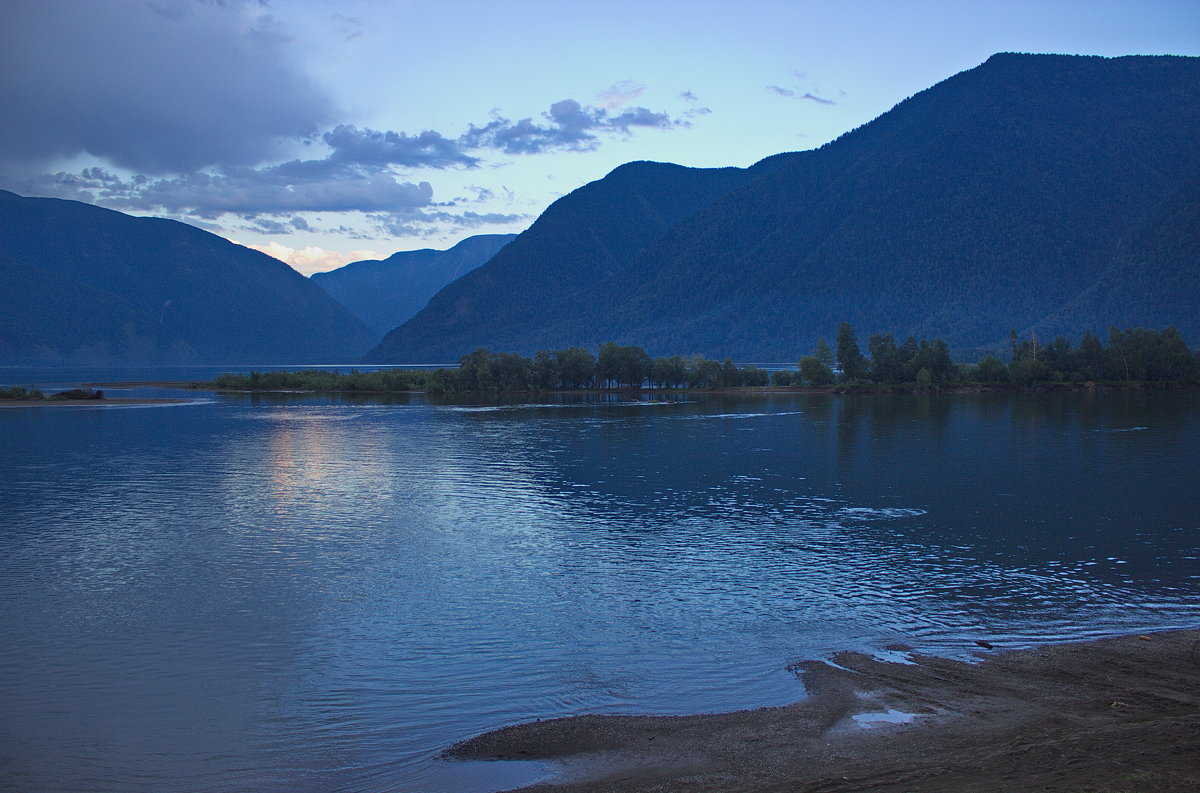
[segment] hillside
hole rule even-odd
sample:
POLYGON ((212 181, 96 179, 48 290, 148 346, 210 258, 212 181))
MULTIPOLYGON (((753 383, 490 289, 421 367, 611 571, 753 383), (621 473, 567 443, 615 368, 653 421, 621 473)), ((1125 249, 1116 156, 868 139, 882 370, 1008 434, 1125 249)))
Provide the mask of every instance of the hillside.
POLYGON ((353 361, 379 338, 348 310, 282 262, 186 224, 164 219, 134 217, 80 202, 24 197, 0 190, 0 361, 7 363, 315 363, 353 361))
POLYGON ((310 278, 365 322, 381 336, 406 321, 422 309, 431 297, 447 284, 485 263, 517 235, 513 234, 493 234, 468 237, 447 250, 426 249, 398 252, 383 260, 365 260, 351 263, 332 271, 316 273, 310 278))
MULTIPOLYGON (((373 360, 421 360, 435 349, 442 360, 480 345, 527 353, 540 348, 614 341, 645 345, 652 353, 697 352, 749 360, 793 360, 846 319, 864 336, 877 332, 945 338, 955 349, 968 352, 1001 344, 1010 328, 1046 336, 1117 324, 1177 325, 1192 344, 1200 339, 1200 320, 1194 311, 1200 274, 1196 235, 1196 187, 1200 169, 1200 58, 1137 56, 1120 58, 1003 54, 914 96, 868 124, 817 150, 788 156, 686 212, 627 262, 569 294, 554 294, 539 311, 507 320, 507 332, 498 335, 487 317, 456 313, 452 304, 434 302, 371 352, 373 360)), ((494 292, 525 289, 519 274, 539 269, 547 251, 532 238, 532 229, 512 244, 506 279, 460 285, 459 304, 496 299, 494 292)), ((559 201, 563 205, 619 176, 621 169, 559 201)), ((588 245, 586 230, 578 229, 573 244, 588 245)))
MULTIPOLYGON (((750 168, 697 169, 662 163, 636 162, 620 166, 604 178, 585 185, 552 204, 532 225, 483 266, 441 290, 419 314, 392 332, 367 357, 368 362, 420 362, 456 360, 461 353, 482 345, 495 349, 524 350, 543 342, 537 326, 548 310, 580 298, 600 282, 621 272, 673 226, 730 190, 787 161, 793 155, 779 155, 750 168)), ((560 336, 561 344, 572 343, 569 336, 560 336)))

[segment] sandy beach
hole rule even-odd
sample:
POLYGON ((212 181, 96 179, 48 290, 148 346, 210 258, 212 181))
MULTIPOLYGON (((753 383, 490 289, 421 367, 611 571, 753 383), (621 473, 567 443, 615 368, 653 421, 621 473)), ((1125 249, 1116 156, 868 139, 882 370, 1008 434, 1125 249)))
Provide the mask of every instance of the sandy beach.
POLYGON ((810 696, 790 706, 718 714, 676 717, 582 716, 509 726, 454 745, 446 754, 453 759, 551 760, 563 769, 557 779, 520 789, 529 793, 667 792, 712 793, 848 793, 852 791, 988 792, 1042 790, 1117 793, 1140 791, 1168 793, 1200 790, 1200 629, 1121 637, 1013 651, 979 648, 980 660, 975 663, 911 654, 912 663, 885 662, 860 653, 840 653, 828 661, 808 661, 796 665, 810 696))

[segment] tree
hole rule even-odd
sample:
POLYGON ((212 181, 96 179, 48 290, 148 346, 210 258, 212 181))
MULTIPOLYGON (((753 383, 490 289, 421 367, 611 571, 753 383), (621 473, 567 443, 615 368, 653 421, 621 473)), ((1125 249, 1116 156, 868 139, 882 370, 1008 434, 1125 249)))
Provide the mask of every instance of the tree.
POLYGON ((459 361, 458 379, 460 389, 467 391, 486 391, 495 389, 495 378, 492 370, 494 355, 484 348, 478 348, 472 353, 462 356, 459 361))
POLYGON ((743 385, 753 387, 767 386, 770 380, 770 375, 765 369, 755 366, 747 366, 742 369, 742 381, 743 385))
POLYGON ((493 364, 494 380, 493 389, 502 392, 514 392, 530 390, 532 384, 533 362, 529 359, 514 353, 502 353, 494 358, 493 364))
POLYGON ((609 341, 599 347, 597 355, 596 374, 600 387, 607 388, 619 379, 619 355, 620 347, 614 342, 609 341))
POLYGON ((842 322, 839 327, 836 341, 837 355, 837 360, 844 379, 849 380, 857 379, 864 374, 865 366, 865 360, 861 353, 854 330, 848 322, 842 322))
POLYGON ((823 363, 816 356, 810 355, 801 358, 799 362, 799 376, 801 380, 812 386, 824 386, 832 384, 834 380, 834 375, 832 369, 823 363))
POLYGON ((638 346, 621 346, 616 349, 616 370, 615 374, 618 385, 622 385, 632 388, 641 388, 651 369, 651 359, 644 349, 638 346))
POLYGON ((817 342, 814 355, 820 363, 832 369, 834 361, 833 353, 824 337, 820 337, 817 342))
POLYGON ((1083 336, 1080 342, 1077 354, 1077 359, 1080 373, 1088 380, 1098 379, 1102 376, 1104 364, 1104 352, 1102 344, 1098 336, 1089 329, 1083 336))
POLYGON ((742 385, 742 373, 732 360, 733 359, 726 357, 720 366, 719 380, 721 388, 735 388, 742 385))
POLYGON ((533 382, 539 389, 548 390, 557 387, 559 379, 558 364, 552 354, 544 350, 538 350, 533 361, 533 382))
POLYGON ((559 382, 563 388, 569 388, 578 389, 590 387, 596 377, 596 359, 589 351, 581 347, 572 347, 565 350, 556 351, 552 354, 557 364, 559 382))
POLYGON ((1000 383, 1007 382, 1009 378, 1008 370, 1003 361, 993 355, 985 355, 978 361, 971 372, 971 376, 975 381, 983 383, 1000 383))
POLYGON ((689 362, 687 376, 687 383, 690 388, 704 387, 715 388, 720 384, 721 364, 714 360, 705 358, 696 354, 689 362))
POLYGON ((868 348, 872 359, 871 378, 879 383, 897 384, 902 382, 904 374, 898 351, 892 334, 874 334, 869 337, 868 348))
POLYGON ((659 388, 677 388, 687 384, 687 365, 683 358, 677 355, 669 357, 657 357, 651 364, 650 380, 659 388))

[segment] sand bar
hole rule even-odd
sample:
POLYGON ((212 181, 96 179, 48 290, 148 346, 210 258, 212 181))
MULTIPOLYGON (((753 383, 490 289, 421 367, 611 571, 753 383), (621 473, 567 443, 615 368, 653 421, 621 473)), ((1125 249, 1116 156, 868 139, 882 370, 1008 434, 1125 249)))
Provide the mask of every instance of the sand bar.
POLYGON ((881 661, 860 653, 840 653, 827 662, 809 661, 797 665, 810 697, 790 706, 719 714, 675 717, 581 716, 505 727, 454 745, 446 754, 453 759, 553 760, 564 769, 561 778, 520 789, 545 793, 649 792, 736 793, 847 793, 851 791, 955 793, 1044 790, 1102 793, 1200 791, 1200 630, 1186 630, 1123 637, 1013 651, 979 649, 983 659, 976 663, 913 654, 911 664, 881 661))

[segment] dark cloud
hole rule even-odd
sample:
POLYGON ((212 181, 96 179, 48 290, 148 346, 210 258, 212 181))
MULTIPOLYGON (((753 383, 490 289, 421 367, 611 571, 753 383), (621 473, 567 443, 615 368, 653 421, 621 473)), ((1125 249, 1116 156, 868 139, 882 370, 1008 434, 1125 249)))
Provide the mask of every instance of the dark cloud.
POLYGON ((807 92, 799 97, 799 98, 811 101, 823 105, 832 105, 837 104, 832 100, 815 95, 811 92, 807 92))
POLYGON ((0 107, 4 107, 4 123, 0 125, 0 159, 35 164, 87 152, 120 167, 148 174, 180 173, 214 165, 249 165, 277 156, 279 143, 314 134, 333 119, 332 103, 288 56, 286 41, 260 6, 244 2, 198 3, 182 0, 79 2, 69 0, 4 0, 0 40, 0 107))
POLYGON ((691 91, 687 90, 682 92, 677 96, 685 101, 694 103, 699 101, 698 96, 691 91))
POLYGON ((268 218, 256 218, 252 223, 239 227, 243 230, 251 231, 263 234, 280 236, 289 235, 294 229, 287 223, 268 218))
POLYGON ((87 168, 75 174, 62 172, 20 179, 8 185, 19 192, 82 200, 128 211, 186 213, 211 220, 227 213, 248 217, 318 211, 397 212, 432 206, 432 188, 428 182, 415 183, 394 175, 392 168, 478 167, 480 159, 467 152, 492 150, 514 155, 535 154, 550 151, 586 151, 598 147, 601 134, 628 135, 636 128, 670 129, 691 124, 643 107, 630 107, 616 113, 568 99, 553 104, 538 123, 529 118, 514 122, 499 116, 483 126, 471 125, 466 133, 453 140, 431 129, 417 134, 357 128, 351 125, 338 125, 319 138, 330 149, 325 158, 289 161, 262 167, 232 165, 154 177, 141 174, 126 179, 101 168, 87 168))
POLYGON ((795 96, 795 92, 791 90, 775 85, 769 85, 765 88, 770 92, 780 96, 787 97, 795 96))
POLYGON ((253 221, 240 227, 243 229, 269 235, 287 236, 296 231, 309 231, 314 230, 305 218, 297 215, 285 220, 266 217, 253 217, 247 219, 253 221))

